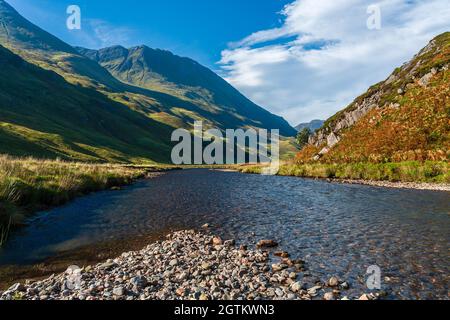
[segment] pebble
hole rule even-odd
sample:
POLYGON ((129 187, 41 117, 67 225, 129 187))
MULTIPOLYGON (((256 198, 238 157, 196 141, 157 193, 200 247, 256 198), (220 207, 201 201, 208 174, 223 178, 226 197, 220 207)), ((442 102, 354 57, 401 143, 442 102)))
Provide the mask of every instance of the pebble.
POLYGON ((365 294, 364 294, 357 300, 366 301, 370 300, 369 295, 365 294))
MULTIPOLYGON (((52 276, 45 280, 14 285, 4 292, 0 292, 0 300, 8 300, 20 298, 24 300, 167 300, 185 299, 206 300, 269 300, 273 299, 288 300, 310 300, 318 296, 324 286, 315 286, 305 292, 303 283, 297 281, 296 264, 305 264, 299 260, 289 260, 287 252, 280 252, 279 256, 283 258, 282 263, 269 265, 270 253, 260 250, 249 250, 243 245, 237 249, 234 240, 223 241, 220 237, 215 237, 206 232, 198 232, 190 230, 171 233, 165 241, 156 242, 139 251, 125 253, 115 259, 81 269, 76 266, 69 267, 66 272, 52 276)), ((258 243, 257 248, 269 248, 279 246, 274 240, 263 240, 258 243)), ((336 291, 324 293, 323 299, 330 300, 338 295, 336 291)), ((373 300, 376 296, 362 295, 360 299, 373 300)), ((336 281, 329 279, 328 284, 335 288, 336 281)), ((340 284, 339 289, 345 289, 344 282, 340 284)))
POLYGON ((328 292, 324 294, 324 300, 330 301, 335 300, 335 296, 332 292, 328 292))
POLYGON ((339 286, 339 279, 337 277, 333 277, 329 279, 328 282, 328 286, 331 287, 335 287, 339 286))
POLYGON ((281 271, 288 268, 289 267, 285 264, 273 264, 272 267, 273 271, 276 272, 281 271))
POLYGON ((223 244, 223 240, 219 237, 213 237, 212 241, 213 245, 218 246, 223 244))
POLYGON ((176 259, 174 259, 170 261, 169 265, 173 267, 174 266, 178 265, 178 260, 176 259))
POLYGON ((313 297, 318 295, 318 291, 322 289, 322 287, 320 286, 315 286, 311 288, 307 291, 310 296, 314 296, 313 297))
POLYGON ((125 290, 121 287, 116 287, 118 288, 114 288, 113 291, 113 295, 120 297, 121 297, 125 295, 125 290))
POLYGON ((295 292, 293 293, 299 292, 302 288, 302 286, 303 288, 302 283, 298 282, 296 282, 292 284, 291 287, 291 291, 295 292))

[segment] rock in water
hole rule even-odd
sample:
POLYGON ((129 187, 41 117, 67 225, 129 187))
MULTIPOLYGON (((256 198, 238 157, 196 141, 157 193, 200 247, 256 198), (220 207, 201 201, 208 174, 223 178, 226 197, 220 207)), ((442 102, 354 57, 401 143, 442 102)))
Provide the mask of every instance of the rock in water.
POLYGON ((273 248, 278 246, 278 243, 276 241, 272 240, 262 240, 257 243, 257 248, 273 248))
POLYGON ((278 251, 274 253, 275 256, 283 258, 289 258, 290 256, 291 255, 287 252, 283 251, 278 251))
POLYGON ((328 286, 331 287, 337 287, 339 284, 339 279, 336 277, 331 277, 328 282, 328 286))

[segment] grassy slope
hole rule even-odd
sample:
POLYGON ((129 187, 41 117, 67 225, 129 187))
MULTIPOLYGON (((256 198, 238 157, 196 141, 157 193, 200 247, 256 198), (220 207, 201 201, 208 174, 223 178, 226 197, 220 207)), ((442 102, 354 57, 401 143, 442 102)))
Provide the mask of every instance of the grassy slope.
POLYGON ((169 159, 163 155, 169 153, 169 146, 159 143, 169 139, 171 129, 128 109, 127 107, 111 101, 96 91, 67 83, 63 78, 53 72, 44 70, 26 62, 6 49, 0 46, 0 115, 0 152, 18 156, 30 155, 53 158, 57 157, 87 161, 139 162, 148 159, 163 161, 169 159))
POLYGON ((46 161, 31 159, 17 159, 1 155, 0 160, 0 244, 5 241, 8 229, 22 222, 23 217, 34 211, 62 204, 77 196, 92 192, 126 184, 145 175, 147 169, 127 167, 116 165, 73 163, 58 161, 46 161))
MULTIPOLYGON (((283 136, 294 136, 296 132, 285 120, 270 113, 251 102, 223 79, 207 68, 188 58, 179 57, 167 51, 151 49, 145 46, 141 46, 128 49, 118 46, 97 50, 77 49, 91 59, 98 62, 115 76, 123 82, 175 97, 184 103, 176 107, 171 103, 164 103, 159 106, 159 112, 150 114, 153 118, 170 123, 191 123, 196 120, 204 120, 208 125, 224 129, 229 129, 245 127, 278 128, 283 136)), ((165 102, 164 95, 158 100, 165 102)))
MULTIPOLYGON (((227 113, 225 118, 221 116, 221 111, 206 99, 193 99, 196 91, 197 96, 208 97, 202 88, 196 88, 190 94, 190 98, 176 90, 152 90, 124 83, 116 79, 104 68, 94 61, 78 53, 75 49, 27 21, 5 2, 0 0, 0 44, 7 48, 31 64, 59 75, 72 86, 65 85, 65 90, 53 92, 51 86, 46 84, 57 82, 40 77, 39 81, 28 81, 10 69, 9 78, 3 78, 0 88, 0 106, 6 105, 5 111, 1 115, 0 129, 5 143, 0 151, 20 156, 29 155, 44 157, 60 157, 86 161, 131 161, 135 162, 152 160, 162 162, 169 161, 170 149, 170 132, 175 128, 184 127, 189 128, 194 120, 205 120, 206 124, 222 127, 222 122, 231 127, 245 126, 251 122, 239 113, 227 113), (25 96, 19 95, 23 91, 27 92, 25 96), (67 114, 65 110, 71 110, 72 114, 67 114), (130 117, 134 125, 129 126, 130 117), (118 121, 121 117, 125 118, 123 122, 118 121), (28 115, 29 109, 34 112, 28 115), (71 124, 72 119, 77 121, 71 124), (49 117, 48 121, 43 117, 49 117)), ((173 84, 164 83, 169 87, 177 87, 173 84)))
POLYGON ((438 161, 447 161, 450 157, 450 70, 436 75, 429 86, 424 88, 416 84, 403 96, 397 98, 400 108, 393 108, 375 109, 370 112, 345 134, 341 142, 328 154, 323 157, 322 162, 371 162, 378 163, 382 162, 423 161, 427 160, 438 161))
POLYGON ((344 115, 347 112, 356 109, 358 103, 360 103, 365 99, 378 92, 381 91, 382 95, 378 105, 383 106, 390 103, 398 103, 400 97, 398 93, 399 88, 404 90, 408 85, 414 85, 423 76, 433 68, 439 68, 450 63, 450 53, 449 49, 450 43, 450 32, 446 32, 436 37, 432 41, 435 45, 430 48, 426 47, 408 63, 403 66, 396 69, 388 79, 370 87, 367 92, 355 99, 348 107, 334 115, 325 122, 322 129, 326 131, 331 129, 344 115), (396 80, 388 81, 392 76, 396 80))
MULTIPOLYGON (((385 81, 374 86, 366 93, 358 98, 346 109, 338 113, 327 121, 322 130, 326 132, 331 130, 334 125, 345 113, 354 109, 356 105, 368 97, 377 93, 381 93, 378 104, 380 108, 373 109, 350 128, 344 130, 339 133, 342 139, 335 147, 320 160, 323 163, 371 162, 378 163, 408 161, 449 161, 450 154, 450 71, 441 68, 450 63, 450 31, 439 36, 433 40, 434 45, 423 50, 409 63, 395 71, 391 77, 394 81, 385 81), (434 68, 440 71, 432 77, 430 83, 426 86, 419 85, 419 81, 424 75, 429 73, 434 68), (405 93, 399 93, 400 88, 405 93)), ((311 163, 312 156, 318 152, 322 147, 307 146, 298 156, 298 160, 302 163, 311 163)))
POLYGON ((170 139, 171 127, 153 120, 121 103, 114 97, 129 88, 113 77, 103 68, 93 61, 80 55, 70 46, 27 21, 5 2, 0 0, 0 43, 28 62, 28 64, 4 48, 0 48, 0 119, 1 143, 0 152, 21 156, 28 155, 53 158, 58 157, 83 161, 139 162, 168 161, 170 153, 170 139))

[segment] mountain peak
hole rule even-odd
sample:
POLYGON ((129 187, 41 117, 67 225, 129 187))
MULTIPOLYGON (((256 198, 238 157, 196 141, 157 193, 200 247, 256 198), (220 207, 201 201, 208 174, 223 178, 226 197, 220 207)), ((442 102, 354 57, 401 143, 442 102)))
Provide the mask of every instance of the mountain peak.
POLYGON ((313 120, 307 123, 302 123, 295 127, 298 131, 300 131, 306 128, 307 128, 312 132, 314 132, 322 127, 325 121, 321 120, 313 120))
POLYGON ((62 51, 75 54, 76 52, 71 46, 33 24, 20 15, 15 9, 4 0, 0 0, 0 43, 12 48, 17 47, 36 49, 47 51, 62 51))
MULTIPOLYGON (((280 129, 281 134, 285 136, 294 136, 296 132, 283 118, 274 115, 253 103, 214 72, 191 59, 178 56, 166 50, 152 49, 142 44, 128 49, 118 46, 106 48, 98 50, 78 49, 78 51, 101 65, 117 78, 126 83, 159 92, 168 93, 192 104, 186 114, 194 114, 194 109, 197 114, 196 118, 218 118, 217 113, 222 113, 221 118, 217 123, 224 128, 234 128, 246 126, 260 127, 270 129, 280 129), (206 116, 213 110, 213 114, 206 116)), ((170 116, 179 119, 179 115, 169 111, 170 116)), ((181 116, 186 118, 185 114, 181 116)))

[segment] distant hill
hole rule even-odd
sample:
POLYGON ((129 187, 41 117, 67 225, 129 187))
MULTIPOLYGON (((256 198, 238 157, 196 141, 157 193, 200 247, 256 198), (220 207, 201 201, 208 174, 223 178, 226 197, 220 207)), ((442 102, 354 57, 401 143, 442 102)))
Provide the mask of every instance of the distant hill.
POLYGON ((310 145, 297 155, 300 161, 307 162, 314 160, 325 162, 395 162, 415 160, 422 161, 426 160, 449 161, 450 157, 450 31, 435 38, 409 62, 396 69, 388 79, 373 86, 364 94, 358 98, 346 108, 326 121, 323 127, 310 138, 310 145))
POLYGON ((168 51, 150 48, 146 46, 140 46, 127 49, 120 46, 116 46, 99 50, 92 50, 81 48, 76 48, 79 52, 97 62, 117 78, 126 83, 169 95, 185 102, 185 107, 175 108, 171 102, 161 105, 158 112, 151 116, 155 119, 178 126, 184 123, 192 123, 193 120, 202 119, 211 126, 218 127, 223 129, 245 127, 251 127, 280 129, 281 134, 285 136, 293 136, 296 132, 285 120, 270 113, 252 102, 215 73, 191 59, 177 56, 168 51))
POLYGON ((285 120, 255 105, 213 72, 189 59, 177 57, 167 52, 143 47, 122 51, 127 63, 114 71, 114 62, 109 59, 117 48, 99 52, 98 59, 89 54, 94 52, 74 48, 29 22, 7 3, 0 0, 0 121, 2 134, 0 152, 9 154, 67 158, 75 160, 127 162, 158 161, 169 161, 171 147, 170 134, 175 128, 183 127, 190 129, 195 120, 203 120, 207 125, 230 129, 252 127, 272 129, 280 129, 283 136, 293 136, 296 132, 285 120), (141 71, 138 65, 143 62, 141 71))
POLYGON ((314 132, 322 127, 325 121, 321 120, 312 120, 311 122, 307 123, 302 123, 295 127, 296 130, 300 132, 301 131, 306 128, 310 129, 311 132, 314 132))

